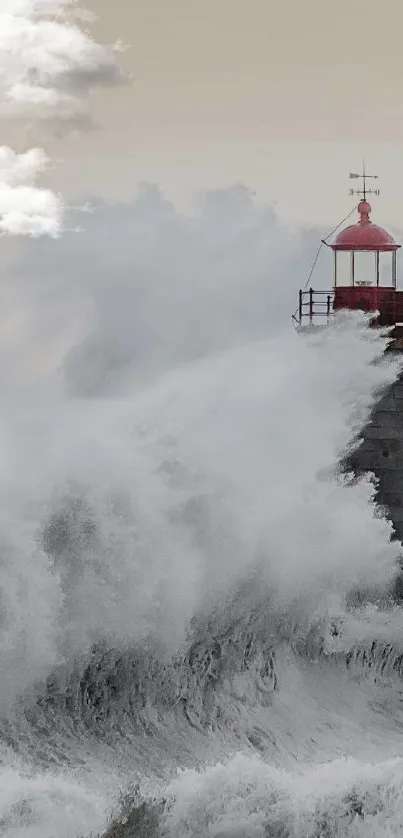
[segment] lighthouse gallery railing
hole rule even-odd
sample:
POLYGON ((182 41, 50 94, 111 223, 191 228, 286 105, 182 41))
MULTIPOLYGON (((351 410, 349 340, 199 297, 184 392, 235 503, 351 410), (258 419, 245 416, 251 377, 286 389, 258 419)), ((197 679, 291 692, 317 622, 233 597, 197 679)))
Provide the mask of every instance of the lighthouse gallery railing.
POLYGON ((298 309, 292 317, 294 325, 301 326, 306 322, 312 325, 320 319, 328 323, 333 313, 333 304, 334 294, 327 291, 318 291, 311 288, 299 291, 299 302, 298 309))

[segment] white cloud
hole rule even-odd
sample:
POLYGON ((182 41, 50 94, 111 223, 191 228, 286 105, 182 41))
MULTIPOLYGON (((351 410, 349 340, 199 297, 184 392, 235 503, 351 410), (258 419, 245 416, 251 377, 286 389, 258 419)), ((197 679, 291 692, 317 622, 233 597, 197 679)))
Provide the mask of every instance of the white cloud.
MULTIPOLYGON (((72 127, 90 127, 91 121, 85 102, 90 92, 97 86, 120 84, 123 80, 123 75, 116 63, 113 50, 97 44, 87 31, 83 31, 73 20, 82 16, 72 0, 2 0, 0 14, 0 116, 38 125, 49 123, 57 129, 72 127)), ((48 162, 43 150, 32 149, 24 154, 17 154, 4 146, 0 151, 0 234, 36 236, 45 234, 56 237, 63 227, 63 200, 58 194, 35 185, 35 180, 48 162)))
POLYGON ((42 149, 32 149, 24 154, 17 154, 12 149, 5 147, 0 147, 0 231, 4 234, 38 236, 45 234, 52 236, 57 236, 61 230, 64 206, 62 198, 50 190, 36 187, 35 182, 38 175, 46 166, 47 159, 42 149))
POLYGON ((47 167, 48 160, 43 150, 38 148, 30 149, 27 153, 18 154, 6 146, 0 147, 0 182, 9 186, 14 186, 32 179, 47 167))
POLYGON ((119 84, 125 79, 116 62, 113 49, 97 44, 95 40, 66 16, 73 5, 67 0, 9 0, 0 13, 0 88, 2 95, 0 113, 12 118, 32 119, 70 125, 82 124, 90 120, 83 100, 95 87, 119 84))

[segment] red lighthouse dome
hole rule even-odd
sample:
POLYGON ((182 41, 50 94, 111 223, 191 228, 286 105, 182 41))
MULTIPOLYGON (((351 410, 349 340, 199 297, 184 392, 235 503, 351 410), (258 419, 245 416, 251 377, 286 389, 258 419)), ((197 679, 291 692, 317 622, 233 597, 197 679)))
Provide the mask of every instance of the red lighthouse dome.
POLYGON ((358 209, 360 217, 359 221, 355 224, 349 226, 340 232, 331 246, 334 251, 357 251, 361 250, 380 251, 393 251, 399 249, 393 238, 384 228, 372 223, 369 217, 372 208, 370 204, 364 199, 359 202, 358 209))

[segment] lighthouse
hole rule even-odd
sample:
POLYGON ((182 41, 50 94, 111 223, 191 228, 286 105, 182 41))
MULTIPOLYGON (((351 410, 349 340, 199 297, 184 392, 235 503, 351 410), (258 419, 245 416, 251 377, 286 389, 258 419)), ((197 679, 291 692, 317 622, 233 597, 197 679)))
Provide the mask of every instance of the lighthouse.
MULTIPOLYGON (((397 253, 400 247, 387 230, 372 222, 369 195, 379 195, 378 189, 368 189, 368 180, 377 177, 367 175, 364 168, 362 175, 352 173, 349 178, 362 178, 362 189, 350 190, 350 195, 360 195, 359 203, 348 215, 357 214, 353 223, 343 227, 343 221, 320 245, 329 247, 333 261, 333 281, 327 290, 314 290, 312 286, 299 291, 299 306, 292 318, 298 332, 325 326, 339 309, 360 310, 374 314, 369 323, 372 328, 383 327, 389 332, 390 341, 386 351, 403 352, 403 290, 399 290, 397 271, 397 253)), ((393 525, 394 537, 403 544, 403 373, 399 378, 380 395, 367 424, 362 430, 360 444, 340 465, 342 471, 351 471, 357 475, 365 473, 374 474, 377 479, 375 502, 380 505, 393 525)), ((403 571, 399 579, 399 598, 403 600, 403 571)), ((310 283, 313 269, 306 284, 310 283)))
POLYGON ((320 243, 330 248, 333 258, 333 282, 328 290, 315 290, 311 287, 299 290, 299 307, 293 319, 298 329, 314 328, 328 322, 334 311, 343 309, 358 310, 375 313, 370 325, 395 327, 393 334, 393 348, 403 347, 403 291, 398 290, 397 277, 397 252, 400 246, 386 229, 373 222, 371 217, 372 209, 368 199, 370 195, 379 195, 379 190, 368 188, 368 180, 376 179, 377 175, 367 175, 364 168, 362 175, 351 173, 349 178, 362 178, 362 188, 356 190, 350 189, 350 195, 360 195, 360 201, 354 211, 359 215, 355 222, 343 228, 332 241, 328 241, 332 234, 320 243), (396 328, 398 324, 402 324, 400 329, 396 328))

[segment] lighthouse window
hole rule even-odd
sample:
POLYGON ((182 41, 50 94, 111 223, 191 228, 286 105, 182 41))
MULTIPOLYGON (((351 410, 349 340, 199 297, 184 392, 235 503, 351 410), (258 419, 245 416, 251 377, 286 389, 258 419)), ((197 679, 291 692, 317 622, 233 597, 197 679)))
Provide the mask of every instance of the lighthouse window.
POLYGON ((335 270, 336 274, 335 279, 335 285, 341 287, 350 286, 352 283, 352 255, 351 251, 339 251, 335 253, 335 270))
POLYGON ((379 254, 379 285, 386 287, 390 286, 394 286, 394 253, 389 251, 381 252, 379 254))
POLYGON ((377 279, 377 265, 376 252, 372 251, 355 251, 353 260, 354 268, 354 285, 359 286, 367 286, 376 285, 377 279))

